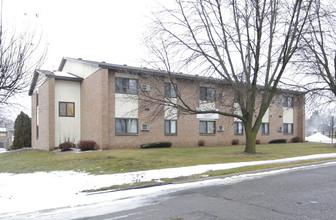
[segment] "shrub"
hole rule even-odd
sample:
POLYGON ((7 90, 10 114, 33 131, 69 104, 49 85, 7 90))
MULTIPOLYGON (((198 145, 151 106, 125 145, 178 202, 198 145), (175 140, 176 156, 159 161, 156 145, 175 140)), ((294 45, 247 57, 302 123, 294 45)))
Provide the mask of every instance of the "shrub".
POLYGON ((288 141, 285 139, 275 139, 268 142, 271 144, 272 143, 285 143, 288 141))
POLYGON ((59 145, 59 149, 62 151, 67 151, 71 150, 71 149, 76 147, 74 143, 67 141, 59 145))
POLYGON ((17 117, 14 124, 14 134, 13 149, 17 149, 31 147, 31 120, 29 116, 23 112, 21 111, 19 115, 17 117))
POLYGON ((172 143, 170 142, 152 142, 154 143, 149 143, 140 145, 140 146, 142 149, 153 148, 168 148, 172 146, 172 143))
POLYGON ((261 143, 259 139, 257 139, 255 143, 258 144, 260 144, 261 143))
POLYGON ((291 140, 292 143, 297 143, 301 142, 301 138, 297 136, 295 138, 294 136, 291 140))
POLYGON ((79 145, 78 143, 78 147, 81 151, 96 150, 99 148, 99 147, 95 141, 86 140, 84 141, 80 141, 79 145))
POLYGON ((233 145, 238 145, 239 144, 239 140, 237 139, 233 139, 231 143, 233 145))
POLYGON ((199 140, 198 142, 198 146, 204 146, 205 145, 205 141, 203 140, 199 140))

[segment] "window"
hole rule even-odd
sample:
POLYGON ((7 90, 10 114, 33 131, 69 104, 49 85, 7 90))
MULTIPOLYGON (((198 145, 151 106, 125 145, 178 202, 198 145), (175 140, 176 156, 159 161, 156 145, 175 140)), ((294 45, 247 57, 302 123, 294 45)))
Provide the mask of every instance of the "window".
POLYGON ((137 94, 137 81, 136 79, 122 78, 116 78, 115 81, 115 91, 116 93, 131 94, 137 94))
POLYGON ((177 121, 175 120, 165 120, 165 134, 177 134, 177 121))
POLYGON ((262 134, 269 134, 269 123, 262 123, 262 134))
POLYGON ((200 134, 215 134, 215 121, 200 121, 200 134))
POLYGON ((116 118, 115 121, 115 130, 116 134, 137 134, 138 132, 138 119, 132 119, 116 118))
POLYGON ((59 116, 62 117, 75 117, 75 103, 73 102, 59 102, 59 116))
POLYGON ((165 98, 176 98, 176 93, 175 88, 177 88, 177 85, 175 84, 169 83, 165 83, 165 98))
POLYGON ((286 107, 293 107, 293 97, 284 97, 283 100, 283 106, 286 107))
POLYGON ((234 134, 243 134, 243 123, 241 122, 234 122, 234 134))
POLYGON ((40 138, 39 137, 39 126, 37 124, 36 129, 36 139, 40 138))
POLYGON ((204 87, 200 87, 200 99, 201 101, 214 102, 215 100, 215 89, 213 88, 204 87))
POLYGON ((284 123, 283 126, 283 133, 286 134, 293 134, 293 124, 291 123, 284 123))
POLYGON ((40 106, 39 105, 39 97, 37 92, 36 94, 36 107, 40 106))

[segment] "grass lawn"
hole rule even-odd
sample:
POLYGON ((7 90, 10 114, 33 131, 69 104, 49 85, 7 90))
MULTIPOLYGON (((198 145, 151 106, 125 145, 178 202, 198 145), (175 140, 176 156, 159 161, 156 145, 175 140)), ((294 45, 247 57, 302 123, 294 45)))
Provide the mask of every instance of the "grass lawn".
POLYGON ((186 166, 202 164, 207 164, 262 160, 266 160, 325 153, 336 153, 336 148, 331 145, 319 143, 292 143, 288 144, 277 144, 257 145, 257 154, 243 154, 244 146, 195 147, 193 148, 175 148, 153 149, 112 150, 106 151, 97 151, 78 153, 68 152, 58 153, 36 150, 21 150, 0 154, 0 172, 21 173, 25 173, 41 171, 47 171, 70 170, 85 172, 93 174, 107 174, 154 169, 186 166))

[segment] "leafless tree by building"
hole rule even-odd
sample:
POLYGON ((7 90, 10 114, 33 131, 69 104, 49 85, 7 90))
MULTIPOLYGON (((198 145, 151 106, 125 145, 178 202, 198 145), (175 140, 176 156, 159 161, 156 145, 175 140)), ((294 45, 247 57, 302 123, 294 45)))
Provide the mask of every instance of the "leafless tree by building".
POLYGON ((45 55, 46 49, 41 46, 41 35, 35 31, 27 30, 27 32, 19 34, 12 30, 5 31, 0 27, 1 31, 0 32, 0 107, 3 108, 12 104, 9 98, 27 91, 28 86, 34 71, 37 68, 41 65, 45 55))
POLYGON ((304 80, 298 83, 300 87, 305 89, 306 92, 310 92, 311 96, 310 96, 314 101, 314 106, 316 106, 316 101, 328 105, 335 102, 336 94, 336 86, 335 82, 336 72, 336 10, 334 1, 326 1, 314 0, 312 6, 308 21, 308 25, 309 31, 306 32, 303 37, 303 41, 301 41, 299 57, 297 64, 297 72, 303 74, 304 80))
MULTIPOLYGON (((169 101, 162 92, 146 98, 147 102, 163 106, 168 104, 181 112, 190 114, 211 113, 217 113, 221 115, 235 118, 243 123, 246 137, 246 143, 245 152, 256 153, 255 143, 257 133, 261 125, 262 119, 276 93, 289 62, 297 50, 302 36, 307 30, 306 25, 313 0, 296 0, 292 1, 280 0, 245 0, 241 1, 235 0, 214 1, 206 0, 175 0, 174 7, 164 7, 160 12, 156 12, 153 26, 146 39, 146 43, 152 55, 150 64, 157 68, 166 71, 168 76, 173 76, 181 71, 199 75, 194 77, 195 82, 202 77, 206 77, 213 82, 227 85, 223 100, 227 97, 235 97, 224 103, 232 108, 212 109, 200 109, 188 104, 188 100, 182 97, 178 87, 174 86, 174 80, 171 81, 179 103, 169 101), (258 102, 256 96, 262 92, 263 98, 258 102), (234 105, 235 100, 239 105, 234 105), (234 94, 226 94, 230 91, 234 94)), ((212 91, 195 91, 194 99, 199 96, 211 96, 212 91)))

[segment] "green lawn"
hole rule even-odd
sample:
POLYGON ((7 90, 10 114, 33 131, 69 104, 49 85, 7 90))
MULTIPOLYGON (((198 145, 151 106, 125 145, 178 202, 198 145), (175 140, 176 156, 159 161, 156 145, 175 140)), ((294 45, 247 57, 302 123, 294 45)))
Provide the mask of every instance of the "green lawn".
POLYGON ((258 154, 243 154, 244 146, 201 147, 189 148, 142 149, 101 151, 78 153, 67 152, 59 153, 49 152, 37 150, 21 150, 0 154, 0 172, 21 173, 43 171, 72 170, 86 172, 93 174, 107 174, 134 171, 185 166, 201 164, 206 164, 262 160, 276 159, 283 158, 315 154, 332 153, 336 153, 336 147, 327 144, 313 143, 292 143, 290 144, 279 144, 257 145, 258 154))

